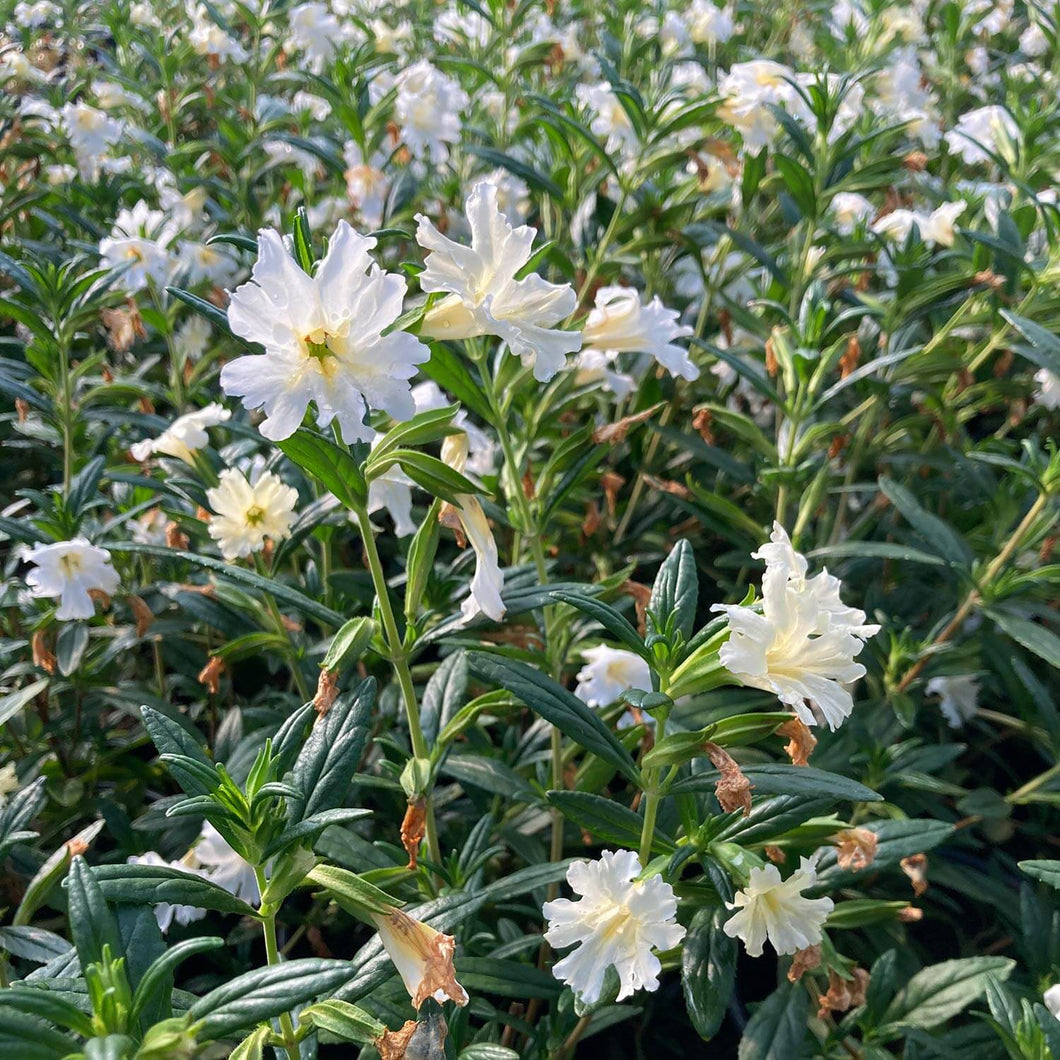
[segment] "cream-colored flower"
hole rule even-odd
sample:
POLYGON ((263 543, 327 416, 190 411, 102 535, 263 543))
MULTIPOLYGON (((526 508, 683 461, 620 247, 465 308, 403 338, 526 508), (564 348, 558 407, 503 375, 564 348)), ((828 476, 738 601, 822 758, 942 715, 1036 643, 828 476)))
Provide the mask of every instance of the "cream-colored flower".
POLYGON ((153 454, 161 454, 175 457, 189 463, 192 461, 192 453, 210 444, 207 429, 227 421, 232 413, 217 403, 212 403, 202 409, 180 416, 158 437, 141 441, 131 446, 130 451, 136 460, 143 461, 153 454))
POLYGON ((600 999, 608 967, 614 967, 621 983, 617 1001, 630 996, 638 989, 658 990, 661 963, 653 951, 672 949, 683 939, 686 930, 676 922, 677 900, 672 887, 659 876, 637 881, 642 869, 637 854, 623 850, 615 852, 605 851, 597 861, 576 861, 567 871, 567 881, 580 900, 559 899, 544 903, 542 911, 549 924, 544 939, 556 949, 576 945, 575 949, 552 967, 553 975, 570 986, 588 1004, 600 999))
POLYGON ((226 561, 247 556, 264 548, 266 537, 277 543, 289 535, 298 498, 297 491, 283 483, 279 477, 268 471, 262 472, 253 485, 236 469, 221 471, 219 485, 207 491, 207 499, 216 516, 208 523, 209 534, 219 545, 226 561))
POLYGON ((527 365, 532 365, 535 378, 543 382, 552 378, 563 366, 566 355, 581 347, 581 334, 552 327, 574 311, 577 296, 569 284, 553 285, 535 274, 516 280, 516 275, 529 260, 536 230, 528 226, 513 227, 498 207, 496 186, 480 181, 465 202, 472 239, 470 248, 445 238, 425 215, 418 215, 417 241, 429 252, 419 279, 423 291, 449 294, 425 315, 421 333, 438 339, 460 339, 483 335, 498 335, 527 365))
POLYGON ((456 979, 453 958, 455 950, 455 938, 438 931, 396 908, 388 914, 372 913, 371 918, 379 933, 381 940, 396 968, 411 998, 413 1007, 418 1009, 429 997, 440 1003, 450 1000, 461 1006, 469 1002, 468 994, 456 979))
POLYGON ((925 685, 925 694, 940 696, 939 707, 951 728, 961 728, 968 721, 975 717, 978 711, 979 683, 974 674, 937 676, 932 678, 925 685))
POLYGON ((37 567, 25 577, 31 596, 39 598, 60 598, 56 618, 61 621, 93 618, 94 604, 89 592, 97 590, 111 596, 120 586, 120 578, 112 566, 109 551, 92 545, 82 537, 71 540, 38 545, 26 551, 24 559, 37 567))
POLYGON ((586 664, 577 675, 578 683, 574 693, 584 702, 591 707, 605 707, 615 702, 621 693, 633 689, 651 691, 652 686, 650 670, 645 660, 635 653, 603 644, 581 651, 586 664))
POLYGON ((802 893, 816 884, 816 867, 810 859, 802 858, 799 869, 783 881, 775 864, 750 869, 748 887, 737 892, 729 908, 739 910, 724 923, 723 930, 728 936, 742 939, 748 954, 756 957, 762 955, 764 942, 768 939, 778 954, 790 954, 821 942, 823 924, 834 907, 833 899, 826 897, 812 899, 804 897, 802 893))

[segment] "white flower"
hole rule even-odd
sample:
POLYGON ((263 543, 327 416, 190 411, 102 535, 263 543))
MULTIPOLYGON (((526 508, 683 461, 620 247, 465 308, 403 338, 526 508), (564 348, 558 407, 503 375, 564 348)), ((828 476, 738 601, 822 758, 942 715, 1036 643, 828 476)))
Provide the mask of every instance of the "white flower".
POLYGON ((1038 57, 1046 54, 1049 48, 1049 40, 1041 26, 1037 23, 1031 23, 1019 37, 1019 48, 1026 55, 1032 57, 1038 57))
POLYGON ((734 23, 731 10, 727 8, 719 8, 710 0, 693 0, 687 12, 690 38, 696 44, 724 43, 734 34, 734 23))
POLYGON ((199 838, 189 855, 206 871, 206 875, 211 881, 242 900, 255 905, 260 901, 260 892, 254 869, 228 843, 211 823, 206 821, 203 825, 199 838))
POLYGON ((212 335, 212 330, 209 322, 199 315, 189 317, 177 330, 174 336, 174 347, 179 356, 184 360, 196 361, 204 353, 212 335))
POLYGON ((604 139, 608 151, 623 150, 629 154, 638 146, 638 135, 618 96, 614 93, 609 82, 603 82, 594 85, 578 84, 574 91, 579 103, 595 113, 589 126, 594 134, 604 139))
POLYGON ((918 229, 922 240, 928 245, 952 246, 956 236, 955 221, 967 208, 967 203, 960 201, 943 204, 930 213, 905 209, 897 209, 881 217, 871 225, 872 231, 904 243, 915 224, 918 229))
MULTIPOLYGON (((464 533, 475 554, 476 568, 471 582, 469 595, 462 605, 461 610, 465 623, 482 612, 494 621, 501 621, 507 611, 501 595, 504 583, 496 544, 480 502, 474 495, 456 495, 457 505, 445 504, 442 509, 440 522, 464 533)), ((448 436, 442 444, 442 460, 461 474, 466 468, 468 450, 467 435, 463 433, 448 436)))
POLYGON ((10 794, 19 790, 21 785, 20 785, 15 764, 11 762, 0 768, 0 806, 2 806, 10 794))
POLYGON ((642 303, 636 289, 612 286, 600 288, 596 294, 595 303, 586 320, 583 332, 583 348, 603 351, 648 353, 672 375, 695 381, 700 371, 692 362, 687 350, 673 340, 693 334, 693 328, 678 324, 678 313, 665 307, 657 295, 647 304, 642 303))
MULTIPOLYGON (((393 519, 395 532, 399 537, 408 536, 416 532, 418 526, 412 517, 412 497, 411 490, 414 483, 406 474, 398 464, 393 464, 377 477, 372 479, 368 489, 368 513, 372 514, 383 509, 387 510, 393 519)), ((372 443, 372 449, 385 438, 385 434, 377 434, 372 443)), ((351 519, 357 518, 351 512, 351 519)))
POLYGON ((468 105, 468 96, 457 82, 444 74, 426 60, 421 60, 400 72, 395 82, 397 90, 395 112, 405 144, 413 154, 437 164, 445 161, 448 156, 448 145, 459 141, 461 130, 460 112, 468 105))
POLYGON ((650 670, 647 663, 635 653, 602 644, 582 651, 586 664, 578 673, 575 695, 591 707, 605 707, 615 702, 620 694, 631 689, 651 691, 652 687, 650 670))
MULTIPOLYGON (((468 448, 465 470, 477 475, 490 474, 493 470, 495 462, 496 445, 484 431, 469 420, 466 411, 459 409, 452 419, 452 424, 465 432, 468 448)), ((433 380, 427 380, 412 387, 412 395, 417 413, 450 407, 453 403, 433 380)))
POLYGON ((60 598, 56 618, 61 621, 93 618, 94 605, 89 591, 97 590, 111 596, 120 586, 120 577, 111 565, 111 557, 108 550, 94 546, 81 537, 66 541, 37 545, 25 551, 24 560, 36 564, 36 569, 27 574, 26 581, 33 598, 60 598))
POLYGON ((383 272, 368 256, 376 239, 361 236, 346 223, 341 221, 313 278, 299 268, 276 231, 262 230, 258 238, 259 254, 250 282, 233 291, 227 315, 234 333, 266 347, 264 356, 245 356, 225 364, 219 380, 226 394, 240 396, 248 408, 264 407, 267 416, 258 429, 270 440, 286 439, 298 429, 311 401, 317 404, 317 424, 322 427, 336 419, 347 442, 370 440, 373 431, 363 422, 369 405, 383 409, 397 419, 406 419, 414 413, 408 380, 429 356, 429 349, 406 332, 381 333, 401 315, 406 280, 383 272))
POLYGON ((79 170, 83 180, 94 181, 98 177, 101 160, 109 148, 120 139, 123 129, 123 123, 111 118, 103 111, 92 107, 85 103, 65 103, 60 113, 64 129, 76 156, 79 170))
POLYGON ((832 899, 828 897, 812 899, 804 897, 802 892, 816 884, 815 862, 801 857, 799 868, 783 881, 775 864, 750 870, 748 887, 736 893, 733 903, 727 903, 728 908, 739 910, 724 923, 723 930, 728 936, 742 939, 748 954, 755 957, 762 955, 764 942, 768 939, 778 954, 791 954, 821 942, 823 924, 834 907, 832 899))
POLYGON ((1035 400, 1046 408, 1052 410, 1060 408, 1060 376, 1046 368, 1041 368, 1035 373, 1034 377, 1037 387, 1034 396, 1035 400))
POLYGON ((990 105, 973 110, 961 115, 955 127, 943 137, 951 151, 961 156, 965 163, 972 165, 992 160, 991 154, 1005 153, 1009 143, 1019 141, 1019 128, 1011 114, 1004 108, 998 105, 990 105))
POLYGON ((62 14, 62 9, 50 0, 36 0, 32 2, 21 0, 15 6, 13 13, 14 21, 20 26, 27 28, 38 28, 55 24, 60 18, 62 14))
POLYGON ((242 63, 248 58, 248 54, 241 44, 232 37, 214 21, 205 5, 198 4, 188 13, 193 23, 188 35, 189 42, 196 53, 205 56, 211 56, 221 59, 229 59, 235 63, 242 63))
POLYGON ((771 142, 778 128, 778 124, 769 106, 779 106, 812 127, 814 117, 792 83, 796 76, 791 69, 771 60, 755 60, 736 64, 719 80, 718 89, 724 101, 717 115, 739 131, 747 148, 757 150, 771 142))
MULTIPOLYGON (((167 903, 157 903, 154 907, 154 913, 160 929, 163 933, 167 933, 175 919, 181 927, 205 917, 207 910, 189 905, 175 905, 167 903)), ((180 862, 169 862, 153 851, 149 851, 142 855, 127 857, 127 863, 135 865, 160 866, 182 872, 190 876, 202 876, 206 874, 195 870, 180 862)))
POLYGON ((829 209, 835 218, 837 230, 844 235, 849 235, 857 224, 871 217, 875 213, 875 208, 870 201, 860 194, 854 193, 842 192, 835 195, 830 202, 829 209))
POLYGON ((300 4, 290 9, 288 22, 290 34, 286 46, 288 50, 303 52, 314 70, 319 71, 334 55, 337 43, 341 38, 340 24, 324 3, 310 2, 300 4))
POLYGON ((1043 995, 1043 1001, 1045 1006, 1052 1015, 1060 1019, 1060 983, 1057 983, 1047 989, 1043 995))
POLYGON ((563 366, 566 354, 580 349, 580 334, 552 328, 574 310, 577 299, 570 284, 552 285, 536 274, 517 280, 516 275, 529 259, 536 229, 524 225, 514 229, 497 207, 497 187, 480 181, 464 204, 472 236, 470 248, 454 242, 442 235, 425 215, 417 215, 417 240, 428 252, 419 281, 424 292, 449 292, 449 296, 430 310, 424 318, 422 333, 432 337, 458 339, 481 335, 498 335, 525 364, 532 364, 535 379, 548 382, 563 366))
POLYGON ((174 261, 168 249, 175 233, 162 211, 152 210, 144 200, 139 200, 131 210, 125 208, 118 214, 110 235, 100 241, 99 250, 104 265, 110 268, 126 267, 119 281, 123 288, 130 293, 140 291, 152 283, 159 285, 164 284, 172 272, 174 261))
POLYGON ((221 472, 219 485, 207 491, 207 499, 216 516, 208 523, 209 534, 219 544, 224 558, 229 561, 248 556, 264 547, 266 537, 276 543, 289 535, 298 498, 297 491, 285 484, 273 472, 263 471, 252 486, 239 470, 229 468, 221 472))
POLYGON ((686 930, 676 922, 677 902, 672 887, 658 876, 633 882, 643 869, 635 852, 623 851, 604 851, 597 861, 577 861, 567 870, 567 881, 580 900, 557 899, 543 904, 542 911, 549 924, 544 936, 549 945, 560 948, 577 944, 577 948, 553 966, 553 976, 567 983, 587 1004, 600 999, 607 968, 614 966, 620 980, 619 1002, 639 989, 658 990, 661 963, 652 950, 668 950, 678 945, 686 930))
POLYGON ((845 686, 865 675, 865 668, 854 660, 864 646, 864 640, 878 632, 880 626, 865 623, 865 612, 845 606, 839 597, 840 581, 824 571, 808 580, 806 559, 794 551, 784 529, 775 522, 770 542, 752 556, 766 560, 761 611, 739 605, 716 605, 711 609, 728 614, 731 634, 719 653, 721 664, 744 685, 773 692, 808 725, 815 725, 820 717, 834 730, 852 711, 853 699, 845 686))
POLYGON ((449 999, 462 1007, 470 1001, 467 993, 457 981, 453 964, 455 941, 453 937, 442 933, 395 908, 390 914, 371 913, 371 918, 378 931, 382 942, 404 983, 414 1008, 418 1009, 429 997, 441 1004, 449 999))
POLYGON ((494 185, 497 189, 497 207, 513 226, 523 223, 530 209, 529 188, 523 180, 502 168, 497 168, 483 178, 486 183, 494 185))
POLYGON ((172 456, 191 464, 193 452, 209 444, 207 428, 221 424, 230 418, 231 412, 217 403, 212 403, 202 409, 179 417, 157 438, 140 441, 129 448, 135 460, 143 461, 155 453, 172 456))
POLYGON ((951 728, 960 728, 977 714, 979 685, 977 678, 973 675, 934 676, 927 683, 925 690, 926 695, 938 695, 940 699, 939 707, 951 728))
POLYGON ((622 400, 632 392, 636 385, 636 380, 629 374, 616 371, 614 366, 618 356, 617 351, 603 351, 591 349, 583 349, 575 358, 576 382, 580 385, 598 383, 606 390, 614 394, 618 400, 622 400))
POLYGON ((0 81, 12 80, 27 83, 38 83, 47 80, 46 75, 33 64, 20 49, 11 48, 0 54, 0 81))
POLYGON ((353 140, 346 142, 344 150, 344 160, 347 166, 345 174, 348 195, 366 225, 372 228, 378 228, 382 225, 387 196, 389 191, 389 182, 384 171, 388 156, 378 150, 371 158, 366 159, 359 145, 353 140))
POLYGON ((236 273, 238 265, 232 257, 217 247, 200 242, 184 241, 180 244, 179 257, 180 266, 185 272, 186 283, 195 284, 206 282, 220 286, 229 281, 236 273))
POLYGON ((102 108, 106 110, 110 110, 125 106, 141 110, 146 109, 145 101, 139 96, 131 92, 122 85, 116 82, 98 79, 92 83, 92 90, 102 108))

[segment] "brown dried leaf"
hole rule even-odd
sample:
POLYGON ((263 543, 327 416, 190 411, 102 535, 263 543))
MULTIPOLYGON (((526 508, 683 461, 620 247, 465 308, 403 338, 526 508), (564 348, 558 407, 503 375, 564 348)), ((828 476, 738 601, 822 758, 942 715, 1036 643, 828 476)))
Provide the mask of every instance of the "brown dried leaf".
POLYGON ((337 697, 339 690, 337 676, 338 672, 322 669, 319 675, 317 688, 313 703, 314 708, 318 715, 323 716, 327 714, 337 697))
POLYGON ((719 770, 720 775, 715 788, 715 794, 724 812, 732 812, 741 808, 745 817, 749 815, 751 810, 751 799, 750 792, 753 786, 732 757, 719 745, 707 741, 704 748, 715 768, 719 770))
POLYGON ((224 660, 219 656, 211 656, 206 664, 200 672, 197 679, 199 683, 207 687, 210 693, 214 695, 218 694, 220 686, 220 677, 225 669, 224 660))
POLYGON ((809 758, 818 742, 808 727, 802 720, 796 717, 781 725, 777 730, 778 734, 789 737, 791 741, 783 748, 794 766, 808 766, 809 758))
POLYGON ((911 881, 915 896, 920 897, 928 888, 927 874, 928 860, 926 854, 918 853, 902 859, 899 864, 901 868, 911 881))
POLYGON ((788 980, 793 983, 798 982, 806 972, 817 968, 822 962, 821 946, 817 944, 799 950, 794 954, 792 963, 787 973, 788 980))
POLYGON ((837 862, 843 870, 860 871, 873 864, 878 844, 878 839, 875 833, 865 828, 852 828, 839 831, 834 838, 838 849, 837 862))
POLYGON ((612 424, 607 424, 600 427, 593 433, 592 439, 595 444, 608 444, 617 445, 624 441, 631 428, 649 419, 660 409, 664 406, 666 402, 660 402, 645 410, 625 417, 612 424))
POLYGON ((407 869, 414 871, 417 867, 419 846, 425 836, 427 808, 426 799, 422 796, 409 797, 406 811, 400 830, 401 842, 409 858, 407 869))

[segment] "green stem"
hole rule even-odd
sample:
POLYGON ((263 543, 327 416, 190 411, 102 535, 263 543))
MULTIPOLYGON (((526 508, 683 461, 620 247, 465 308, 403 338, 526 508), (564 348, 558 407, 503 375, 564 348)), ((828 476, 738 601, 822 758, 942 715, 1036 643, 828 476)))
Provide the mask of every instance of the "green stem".
MULTIPOLYGON (((639 854, 642 867, 646 867, 650 859, 659 802, 657 787, 659 769, 646 770, 644 777, 644 788, 645 808, 640 840, 639 854)), ((665 736, 666 715, 660 714, 657 720, 655 739, 656 744, 661 743, 665 736)))
MULTIPOLYGON (((296 687, 303 702, 308 702, 312 697, 307 686, 299 664, 298 651, 291 635, 284 621, 275 599, 271 593, 263 591, 263 597, 272 618, 278 634, 287 639, 290 659, 289 668, 296 687)), ((254 561, 256 570, 262 577, 271 578, 271 572, 267 570, 259 553, 254 553, 254 561)))
MULTIPOLYGON (((362 504, 355 511, 378 602, 392 665, 402 693, 413 753, 416 758, 429 760, 430 755, 421 725, 417 698, 411 673, 391 602, 388 587, 366 507, 362 504)), ((435 865, 441 865, 441 855, 430 792, 423 792, 426 802, 425 835, 430 856, 435 865)))
MULTIPOLYGON (((276 934, 275 913, 262 904, 259 910, 262 920, 262 928, 265 945, 267 962, 269 966, 281 964, 276 934)), ((289 1012, 283 1012, 278 1016, 285 1048, 290 1060, 300 1060, 300 1055, 295 1028, 289 1012)), ((267 883, 264 871, 261 867, 255 867, 255 873, 260 893, 264 894, 267 883)))

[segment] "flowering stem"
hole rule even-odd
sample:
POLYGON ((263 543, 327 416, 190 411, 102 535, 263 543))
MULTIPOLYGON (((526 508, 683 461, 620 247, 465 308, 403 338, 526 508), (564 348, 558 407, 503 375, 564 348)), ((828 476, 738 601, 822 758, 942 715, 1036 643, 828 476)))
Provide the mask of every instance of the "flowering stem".
MULTIPOLYGON (((281 964, 276 935, 275 913, 263 903, 259 908, 268 966, 281 964)), ((283 1012, 278 1016, 285 1048, 290 1060, 299 1060, 300 1055, 294 1026, 289 1012, 283 1012)), ((254 870, 260 894, 264 894, 267 883, 263 868, 258 866, 254 870)))
MULTIPOLYGON (((355 511, 378 602, 386 640, 392 663, 403 697, 413 754, 418 759, 429 760, 429 752, 420 721, 418 703, 411 674, 391 602, 384 572, 366 507, 362 503, 355 511)), ((442 862, 430 792, 423 792, 426 803, 425 834, 431 859, 437 866, 442 862)))
MULTIPOLYGON (((657 786, 659 769, 645 771, 644 779, 645 808, 640 840, 639 856, 642 867, 646 866, 651 858, 651 852, 658 809, 659 797, 657 786)), ((657 719, 655 740, 656 744, 661 743, 665 735, 666 716, 661 712, 657 719)))

